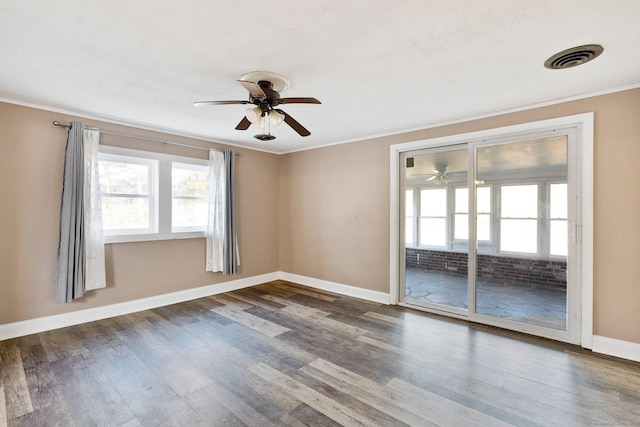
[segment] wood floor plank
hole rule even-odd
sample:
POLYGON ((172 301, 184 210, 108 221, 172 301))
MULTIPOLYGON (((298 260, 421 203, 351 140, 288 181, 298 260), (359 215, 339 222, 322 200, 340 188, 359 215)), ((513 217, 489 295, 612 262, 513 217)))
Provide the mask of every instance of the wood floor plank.
MULTIPOLYGON (((290 330, 289 329, 275 323, 265 320, 246 312, 244 310, 233 307, 218 307, 211 310, 244 326, 266 335, 270 337, 274 337, 286 332, 290 330)), ((251 306, 246 307, 251 309, 251 306)))
POLYGON ((0 384, 4 389, 5 396, 9 395, 9 399, 5 400, 6 404, 6 414, 9 419, 18 417, 34 411, 20 351, 14 340, 9 342, 5 345, 0 345, 0 361, 1 365, 0 374, 0 384))
POLYGON ((24 415, 20 417, 8 420, 10 427, 58 426, 71 427, 76 426, 71 413, 67 408, 64 402, 60 402, 59 404, 45 407, 24 415))
MULTIPOLYGON (((245 310, 252 307, 252 304, 246 303, 238 299, 233 297, 231 293, 225 294, 220 294, 207 297, 212 300, 223 305, 215 308, 221 308, 226 306, 231 307, 237 310, 245 310)), ((210 310, 216 312, 216 309, 210 310)))
POLYGON ((98 425, 102 423, 109 425, 117 425, 125 423, 135 418, 134 414, 129 410, 127 403, 109 380, 93 358, 87 359, 83 356, 78 355, 53 362, 51 367, 55 375, 57 386, 62 396, 72 397, 64 400, 64 407, 70 414, 76 425, 98 425), (97 406, 95 402, 101 402, 97 406))
POLYGON ((205 389, 200 389, 191 394, 184 396, 184 400, 194 412, 198 414, 198 425, 244 425, 244 423, 233 413, 231 409, 226 407, 211 396, 205 389))
MULTIPOLYGON (((583 417, 584 423, 589 422, 604 425, 614 419, 619 424, 629 424, 635 421, 628 416, 618 417, 625 412, 619 410, 623 406, 618 396, 610 393, 601 396, 597 399, 593 399, 591 395, 569 393, 544 384, 514 375, 509 375, 504 385, 505 390, 522 397, 535 396, 535 400, 554 407, 566 412, 576 414, 572 417, 579 419, 583 417)), ((640 414, 635 419, 640 419, 640 414)))
POLYGON ((234 394, 224 387, 215 382, 205 389, 205 390, 213 399, 226 408, 240 420, 247 425, 262 426, 268 427, 277 425, 270 420, 251 406, 244 402, 242 397, 234 394))
POLYGON ((285 313, 293 317, 306 320, 312 322, 318 327, 324 327, 330 330, 338 330, 343 333, 349 333, 356 336, 363 335, 369 331, 328 317, 331 313, 329 312, 307 307, 307 306, 289 301, 279 297, 267 295, 263 298, 283 304, 286 306, 278 311, 284 313, 285 313))
POLYGON ((7 425, 7 417, 6 402, 4 390, 4 386, 0 385, 0 427, 6 427, 7 425))
POLYGON ((357 413, 350 408, 295 380, 283 373, 272 368, 267 365, 260 363, 250 367, 249 370, 270 382, 275 386, 287 391, 306 404, 342 425, 355 426, 367 426, 378 425, 377 420, 373 419, 362 413, 357 413))
POLYGON ((234 298, 246 303, 250 304, 251 306, 255 306, 263 308, 270 310, 275 309, 279 309, 285 307, 285 305, 270 301, 261 297, 263 295, 256 295, 251 293, 246 290, 239 291, 235 291, 232 295, 234 298))
POLYGON ((306 404, 302 403, 293 410, 280 419, 281 423, 288 426, 297 426, 334 427, 338 427, 344 425, 335 421, 306 404))
POLYGON ((326 301, 332 302, 337 300, 337 297, 329 294, 323 293, 316 291, 312 291, 307 288, 293 286, 289 283, 281 283, 274 285, 277 288, 295 292, 296 293, 308 296, 326 301))
POLYGON ((510 424, 456 402, 445 398, 439 395, 394 378, 385 386, 390 390, 398 393, 394 395, 396 404, 409 411, 409 410, 429 419, 443 425, 471 425, 494 426, 509 426, 510 424))
POLYGON ((317 359, 302 369, 302 371, 323 382, 352 396, 366 404, 410 425, 429 426, 437 426, 438 424, 420 416, 412 412, 395 405, 392 393, 387 393, 383 385, 380 385, 374 382, 322 359, 317 359))
POLYGON ((374 319, 399 325, 403 325, 405 320, 398 318, 370 311, 365 313, 364 312, 363 316, 374 319))

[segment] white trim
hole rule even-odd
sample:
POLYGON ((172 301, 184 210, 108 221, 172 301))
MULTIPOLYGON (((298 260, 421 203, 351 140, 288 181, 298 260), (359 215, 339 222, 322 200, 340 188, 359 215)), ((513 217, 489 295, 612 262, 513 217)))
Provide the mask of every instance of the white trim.
POLYGON ((604 354, 634 361, 640 362, 640 344, 596 335, 592 337, 593 346, 592 352, 604 354))
POLYGON ((0 325, 0 340, 8 339, 41 332, 75 325, 159 307, 249 287, 278 279, 279 274, 276 272, 264 274, 185 290, 151 297, 66 313, 0 325))
POLYGON ((323 280, 305 276, 284 272, 280 271, 278 275, 279 279, 319 289, 374 302, 385 304, 390 304, 390 295, 386 293, 343 284, 323 280))
POLYGON ((581 248, 581 263, 580 269, 581 291, 581 346, 588 349, 592 348, 593 336, 593 287, 594 283, 593 268, 594 230, 594 148, 594 113, 580 114, 581 123, 576 136, 581 156, 580 163, 581 201, 581 217, 582 229, 579 233, 582 241, 581 248))
MULTIPOLYGON (((390 274, 389 278, 390 290, 390 304, 399 304, 399 278, 401 265, 399 257, 400 253, 398 249, 400 245, 400 236, 399 232, 400 226, 400 207, 398 202, 400 194, 400 178, 399 174, 400 168, 401 154, 400 150, 397 150, 395 145, 390 145, 390 152, 390 235, 389 250, 390 258, 390 274)), ((414 240, 416 234, 414 231, 414 240)), ((414 244, 418 244, 417 240, 414 244)))
POLYGON ((392 145, 390 147, 390 279, 391 304, 398 303, 399 271, 399 212, 400 156, 404 152, 439 146, 444 146, 481 140, 487 138, 512 137, 529 133, 575 126, 578 130, 577 142, 580 147, 581 163, 580 180, 582 200, 582 229, 580 234, 582 243, 580 282, 581 290, 581 311, 580 334, 575 340, 580 340, 580 345, 591 349, 593 336, 593 193, 593 175, 594 112, 580 114, 472 132, 452 135, 392 145))

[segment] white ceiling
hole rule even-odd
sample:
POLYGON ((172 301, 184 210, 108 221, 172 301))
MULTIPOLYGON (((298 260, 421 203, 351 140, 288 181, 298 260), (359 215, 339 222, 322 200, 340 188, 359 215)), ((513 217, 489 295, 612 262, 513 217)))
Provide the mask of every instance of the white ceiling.
POLYGON ((91 1, 59 0, 0 0, 0 98, 15 102, 281 153, 405 131, 588 94, 640 85, 640 0, 386 0, 382 1, 206 0, 97 0, 91 1), (321 105, 285 105, 280 107, 310 130, 311 136, 302 138, 285 124, 271 130, 277 139, 263 143, 251 137, 261 130, 235 131, 246 107, 240 104, 194 108, 193 101, 248 99, 248 92, 236 82, 243 73, 263 69, 288 76, 293 86, 282 96, 319 98, 321 105), (548 57, 564 49, 590 43, 599 43, 606 49, 600 57, 586 65, 566 70, 548 70, 542 66, 548 57))

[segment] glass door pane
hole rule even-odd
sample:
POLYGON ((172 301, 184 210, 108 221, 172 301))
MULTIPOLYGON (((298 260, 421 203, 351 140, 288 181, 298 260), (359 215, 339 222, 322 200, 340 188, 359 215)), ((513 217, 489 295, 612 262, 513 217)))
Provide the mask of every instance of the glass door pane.
POLYGON ((405 253, 404 280, 401 295, 402 302, 460 314, 468 314, 468 255, 469 215, 467 178, 468 150, 466 144, 464 147, 442 148, 409 153, 404 156, 404 216, 404 249, 405 253))
POLYGON ((496 318, 565 331, 567 327, 567 256, 568 252, 567 163, 567 136, 563 135, 533 140, 477 146, 475 160, 477 251, 475 266, 475 313, 496 318), (481 207, 481 194, 486 187, 493 193, 489 240, 484 240, 487 219, 483 216, 491 209, 481 207))

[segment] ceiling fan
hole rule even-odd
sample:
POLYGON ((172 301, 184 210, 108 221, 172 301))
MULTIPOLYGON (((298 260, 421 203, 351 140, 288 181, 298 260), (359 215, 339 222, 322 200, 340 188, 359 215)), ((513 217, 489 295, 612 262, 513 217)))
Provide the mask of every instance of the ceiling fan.
POLYGON ((441 185, 446 184, 450 181, 447 175, 447 164, 435 164, 433 171, 435 174, 425 180, 428 182, 432 181, 436 184, 441 185))
POLYGON ((252 104, 256 106, 247 109, 245 115, 234 129, 245 130, 252 124, 263 129, 263 133, 253 136, 257 139, 264 141, 272 140, 276 137, 270 134, 270 124, 277 126, 283 121, 303 137, 309 136, 310 132, 290 115, 277 107, 282 104, 321 104, 320 100, 310 97, 291 97, 281 98, 280 93, 290 88, 290 81, 285 77, 275 73, 263 71, 255 71, 243 75, 237 82, 249 91, 249 100, 205 101, 194 102, 194 106, 238 104, 252 104))
MULTIPOLYGON (((466 185, 467 183, 466 177, 468 173, 465 171, 452 172, 448 173, 448 166, 445 164, 435 164, 433 170, 434 174, 425 180, 428 182, 431 182, 437 185, 444 185, 448 184, 452 178, 454 183, 466 185), (461 176, 463 177, 461 181, 461 176)), ((485 184, 485 180, 476 179, 475 182, 476 185, 481 185, 485 184)))

